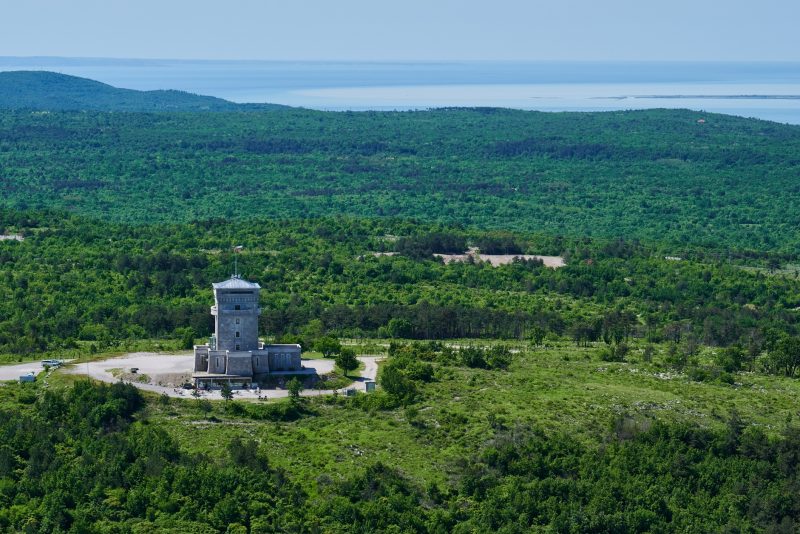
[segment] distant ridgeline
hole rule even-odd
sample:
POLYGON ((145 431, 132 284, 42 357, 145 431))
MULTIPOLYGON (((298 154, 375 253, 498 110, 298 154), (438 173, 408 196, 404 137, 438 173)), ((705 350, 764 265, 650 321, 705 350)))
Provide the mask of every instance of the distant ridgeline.
POLYGON ((22 109, 47 111, 77 111, 81 110, 104 111, 234 111, 275 109, 283 106, 267 104, 238 104, 214 97, 198 95, 182 91, 168 90, 141 91, 117 88, 94 80, 45 71, 12 71, 0 73, 0 109, 22 109))

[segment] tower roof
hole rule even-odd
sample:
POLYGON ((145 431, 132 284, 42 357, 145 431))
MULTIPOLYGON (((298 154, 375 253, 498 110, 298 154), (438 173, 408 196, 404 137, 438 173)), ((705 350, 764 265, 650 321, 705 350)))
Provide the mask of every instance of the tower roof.
POLYGON ((237 276, 232 276, 231 278, 225 281, 218 283, 212 283, 213 289, 260 289, 260 284, 246 281, 237 276))

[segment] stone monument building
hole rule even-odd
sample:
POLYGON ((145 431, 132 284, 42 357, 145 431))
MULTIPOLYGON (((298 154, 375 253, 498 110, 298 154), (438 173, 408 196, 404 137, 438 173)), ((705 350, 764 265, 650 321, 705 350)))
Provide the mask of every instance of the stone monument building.
POLYGON ((210 314, 215 318, 215 331, 208 344, 195 346, 193 379, 196 387, 214 387, 226 382, 235 387, 247 387, 260 377, 279 371, 301 371, 301 346, 294 344, 263 344, 258 337, 258 317, 261 312, 259 305, 259 284, 246 281, 234 274, 229 280, 212 284, 215 302, 210 314))

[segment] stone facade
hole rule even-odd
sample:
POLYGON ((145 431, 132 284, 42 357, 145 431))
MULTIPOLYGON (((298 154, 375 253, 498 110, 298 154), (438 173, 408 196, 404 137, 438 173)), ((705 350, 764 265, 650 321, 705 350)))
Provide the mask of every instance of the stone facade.
POLYGON ((215 302, 210 311, 215 320, 215 333, 208 344, 194 346, 194 380, 196 387, 214 387, 225 381, 234 386, 246 387, 261 376, 280 371, 298 371, 302 369, 300 346, 295 344, 276 344, 266 345, 258 339, 258 317, 261 312, 259 305, 259 285, 234 276, 228 280, 213 284, 215 302))

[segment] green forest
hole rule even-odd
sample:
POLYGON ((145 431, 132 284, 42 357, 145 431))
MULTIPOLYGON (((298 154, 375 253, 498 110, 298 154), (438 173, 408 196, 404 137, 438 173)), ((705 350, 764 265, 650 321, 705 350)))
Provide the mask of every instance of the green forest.
POLYGON ((72 348, 89 341, 97 350, 124 346, 127 339, 184 337, 201 338, 211 335, 211 283, 227 278, 234 271, 233 243, 243 248, 237 259, 241 273, 264 286, 260 330, 270 336, 299 338, 309 349, 316 338, 326 335, 351 338, 446 339, 471 338, 522 340, 571 339, 577 343, 642 341, 745 348, 753 358, 783 337, 799 335, 800 280, 794 275, 769 269, 770 261, 758 259, 765 267, 755 268, 741 258, 722 257, 697 248, 678 261, 636 241, 579 239, 456 228, 401 220, 339 218, 231 221, 215 220, 192 223, 137 225, 97 221, 64 214, 7 211, 1 216, 7 228, 25 235, 24 241, 0 241, 0 351, 9 359, 72 348), (531 259, 494 267, 487 262, 445 263, 431 251, 475 246, 564 255, 568 265, 554 270, 531 259))
POLYGON ((13 110, 0 112, 0 236, 0 300, 0 363, 13 363, 51 358, 99 359, 135 350, 183 350, 212 334, 211 285, 238 271, 262 287, 259 331, 271 341, 299 343, 308 353, 335 337, 360 353, 382 353, 377 392, 354 395, 300 396, 274 401, 176 399, 145 392, 123 382, 104 385, 48 368, 32 383, 0 382, 0 530, 12 532, 238 532, 795 532, 800 526, 800 413, 800 297, 797 180, 800 157, 800 127, 683 110, 600 113, 544 113, 489 109, 339 113, 277 108, 196 113, 13 110), (564 267, 548 268, 539 260, 445 262, 438 254, 461 254, 472 248, 486 254, 561 256, 564 267))
MULTIPOLYGON (((343 478, 318 472, 314 483, 304 483, 293 473, 272 463, 276 453, 223 420, 234 419, 248 428, 263 427, 271 434, 288 432, 262 405, 197 406, 164 398, 149 404, 132 385, 79 382, 61 391, 3 387, 0 458, 0 528, 26 532, 377 532, 525 532, 540 530, 560 532, 756 532, 794 532, 800 507, 797 490, 800 427, 784 424, 773 437, 734 418, 717 430, 686 424, 657 422, 645 430, 621 417, 605 437, 602 448, 585 445, 568 434, 506 421, 500 416, 489 420, 491 438, 448 467, 448 483, 423 482, 420 476, 362 456, 362 467, 343 478), (169 431, 177 415, 209 418, 228 435, 223 448, 213 454, 187 451, 169 431)), ((384 432, 385 439, 410 433, 417 443, 442 445, 461 439, 471 419, 456 412, 436 426, 414 411, 412 403, 384 432)), ((377 424, 354 399, 307 403, 299 408, 305 420, 335 417, 331 412, 342 412, 373 428, 377 424)), ((314 455, 298 446, 297 454, 314 455)))
POLYGON ((323 112, 295 109, 262 112, 178 113, 136 113, 7 111, 0 114, 0 198, 5 207, 37 210, 54 208, 105 220, 133 223, 194 221, 199 220, 338 216, 411 218, 478 228, 538 232, 550 235, 636 239, 679 246, 689 244, 709 249, 800 253, 797 173, 800 166, 800 128, 771 122, 686 111, 655 110, 605 113, 549 113, 491 109, 447 109, 413 112, 323 112))

